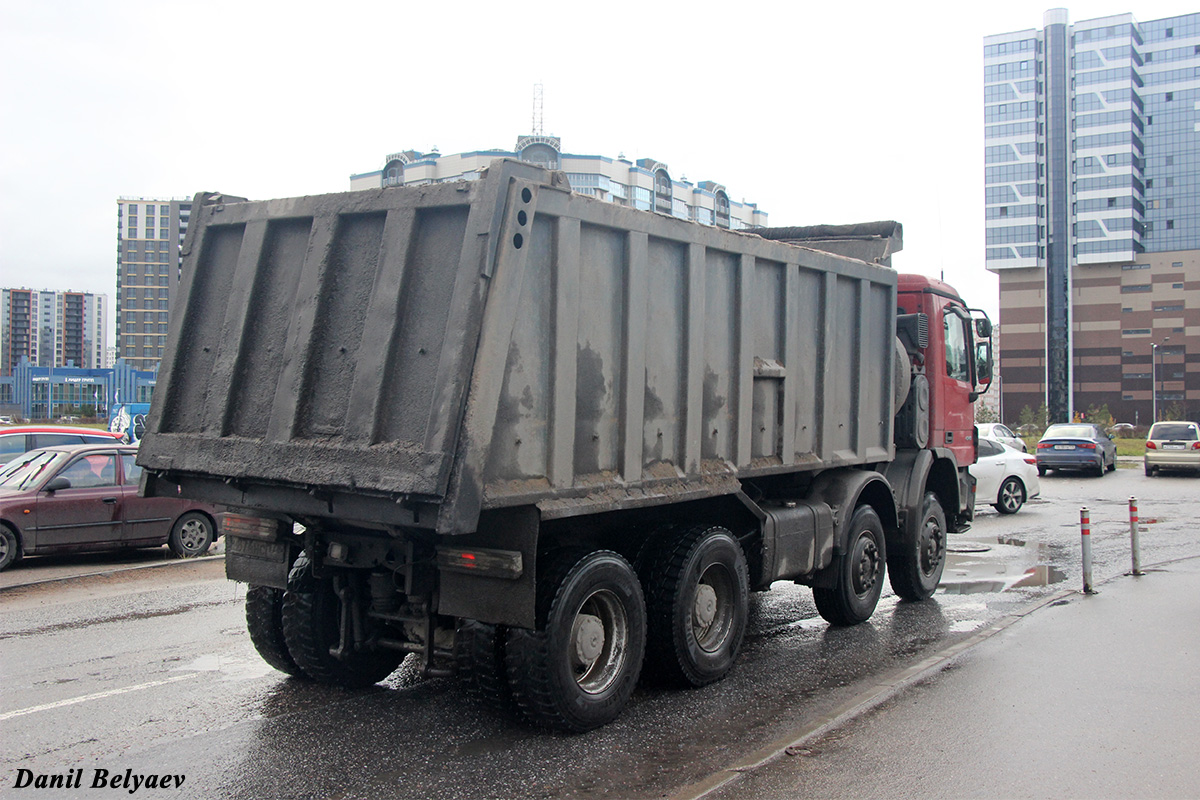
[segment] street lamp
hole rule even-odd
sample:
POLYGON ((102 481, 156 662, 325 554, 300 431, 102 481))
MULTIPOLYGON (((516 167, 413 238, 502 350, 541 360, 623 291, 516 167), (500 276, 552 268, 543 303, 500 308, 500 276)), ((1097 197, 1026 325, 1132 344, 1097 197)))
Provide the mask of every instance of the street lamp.
POLYGON ((1157 352, 1159 345, 1152 342, 1152 424, 1158 421, 1157 408, 1157 352))

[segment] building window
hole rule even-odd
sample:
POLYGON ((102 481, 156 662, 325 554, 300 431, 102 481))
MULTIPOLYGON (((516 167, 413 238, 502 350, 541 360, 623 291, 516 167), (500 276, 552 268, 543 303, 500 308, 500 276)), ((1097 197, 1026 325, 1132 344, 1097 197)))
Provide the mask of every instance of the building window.
POLYGON ((669 175, 665 170, 660 169, 655 171, 654 176, 655 204, 655 211, 666 214, 671 214, 673 206, 673 194, 672 181, 669 175))
POLYGON ((724 228, 730 228, 730 202, 727 194, 723 191, 717 191, 715 198, 715 206, 716 226, 724 228))
POLYGON ((1167 220, 1167 224, 1166 227, 1169 231, 1174 229, 1174 220, 1167 220))

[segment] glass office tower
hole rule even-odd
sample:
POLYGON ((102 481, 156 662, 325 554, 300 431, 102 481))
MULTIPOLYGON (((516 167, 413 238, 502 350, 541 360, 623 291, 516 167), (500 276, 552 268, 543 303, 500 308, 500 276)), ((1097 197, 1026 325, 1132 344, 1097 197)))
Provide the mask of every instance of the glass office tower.
POLYGON ((1017 422, 1022 408, 1046 405, 1050 422, 1065 421, 1105 405, 1118 421, 1148 423, 1153 413, 1200 416, 1200 174, 1200 13, 1139 23, 1129 14, 1071 23, 1065 8, 1046 11, 1042 27, 984 38, 984 118, 986 266, 1000 277, 1003 416, 1017 422))

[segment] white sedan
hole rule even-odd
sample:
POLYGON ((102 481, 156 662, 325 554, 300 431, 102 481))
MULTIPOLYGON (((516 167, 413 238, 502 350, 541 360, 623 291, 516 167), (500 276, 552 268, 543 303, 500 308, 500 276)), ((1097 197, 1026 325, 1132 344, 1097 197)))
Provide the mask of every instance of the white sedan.
POLYGON ((994 440, 1010 446, 1022 452, 1027 452, 1027 446, 1023 439, 1006 426, 1000 423, 980 423, 977 427, 980 438, 994 440))
POLYGON ((1036 458, 999 442, 979 438, 978 462, 968 468, 977 481, 976 494, 976 504, 991 504, 1000 514, 1012 514, 1017 512, 1027 500, 1041 494, 1036 458))

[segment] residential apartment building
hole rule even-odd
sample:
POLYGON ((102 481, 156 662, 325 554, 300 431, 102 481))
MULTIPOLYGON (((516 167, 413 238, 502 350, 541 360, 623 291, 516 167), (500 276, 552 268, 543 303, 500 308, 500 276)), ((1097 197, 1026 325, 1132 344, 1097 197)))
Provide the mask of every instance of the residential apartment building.
POLYGON ((24 357, 34 366, 92 368, 103 367, 108 346, 107 295, 79 292, 5 288, 0 291, 0 376, 11 376, 24 357))
POLYGON ((1148 423, 1155 412, 1200 416, 1200 13, 1139 22, 1130 13, 1072 23, 1066 9, 1047 10, 1041 28, 989 36, 984 39, 984 82, 986 266, 999 277, 1004 419, 1015 422, 1022 408, 1046 404, 1050 421, 1061 421, 1105 404, 1119 421, 1148 423))
POLYGON ((622 205, 662 213, 711 225, 735 229, 767 225, 767 214, 752 203, 733 200, 723 185, 710 181, 692 183, 683 176, 674 177, 667 164, 651 159, 643 159, 633 162, 620 156, 614 159, 604 156, 563 153, 559 137, 536 134, 519 137, 513 150, 489 150, 446 155, 409 150, 385 156, 383 168, 350 176, 351 189, 364 189, 398 185, 413 185, 475 179, 496 158, 515 158, 566 172, 573 191, 622 205))
POLYGON ((116 316, 116 356, 138 371, 155 371, 163 354, 166 338, 172 292, 178 283, 180 271, 180 247, 190 218, 191 199, 118 198, 118 230, 116 316))

